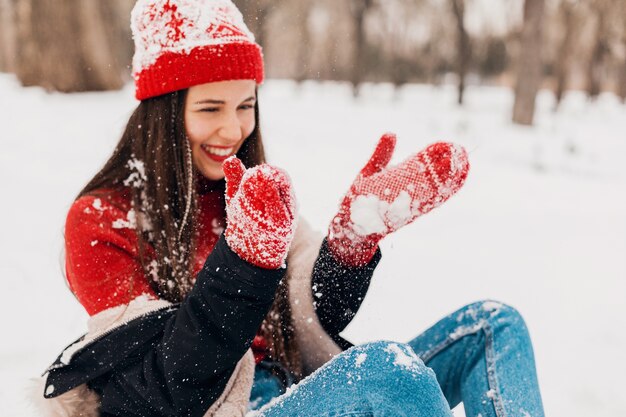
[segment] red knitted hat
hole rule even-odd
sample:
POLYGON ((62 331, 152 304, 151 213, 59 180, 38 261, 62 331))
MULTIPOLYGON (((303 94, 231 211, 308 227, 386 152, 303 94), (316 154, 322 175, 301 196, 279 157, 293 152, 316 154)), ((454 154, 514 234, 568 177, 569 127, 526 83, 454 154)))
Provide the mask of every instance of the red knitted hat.
POLYGON ((138 0, 131 14, 131 26, 135 47, 135 54, 133 58, 133 75, 135 82, 137 99, 142 100, 200 84, 219 81, 249 79, 261 84, 264 77, 263 63, 261 47, 254 42, 254 36, 245 25, 242 14, 230 0, 138 0))

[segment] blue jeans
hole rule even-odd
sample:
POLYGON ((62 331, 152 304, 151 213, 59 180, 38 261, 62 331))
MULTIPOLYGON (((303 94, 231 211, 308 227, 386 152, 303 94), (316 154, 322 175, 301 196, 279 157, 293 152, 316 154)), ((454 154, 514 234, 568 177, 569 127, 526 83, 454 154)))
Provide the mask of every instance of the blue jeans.
POLYGON ((257 372, 251 396, 251 408, 255 417, 319 416, 406 416, 427 417, 452 416, 451 409, 462 401, 467 417, 545 417, 538 386, 531 342, 524 321, 515 309, 497 302, 485 301, 469 305, 444 318, 425 332, 406 344, 380 341, 353 347, 337 356, 284 394, 277 380, 268 373, 257 372))

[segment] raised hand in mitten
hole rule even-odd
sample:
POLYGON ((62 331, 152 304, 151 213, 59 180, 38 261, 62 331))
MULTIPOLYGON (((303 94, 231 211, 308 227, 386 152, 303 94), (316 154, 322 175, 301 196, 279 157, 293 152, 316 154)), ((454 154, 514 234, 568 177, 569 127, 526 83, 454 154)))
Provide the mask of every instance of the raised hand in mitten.
POLYGON ((395 147, 396 139, 394 134, 385 134, 381 138, 370 160, 360 172, 342 201, 339 211, 330 224, 327 240, 331 252, 338 261, 349 266, 361 266, 367 264, 375 254, 378 243, 382 238, 443 203, 461 188, 467 176, 469 168, 466 151, 460 146, 449 143, 435 143, 407 159, 399 165, 388 167, 395 147))
POLYGON ((239 159, 232 157, 225 161, 223 165, 226 181, 226 203, 227 225, 225 232, 225 238, 229 246, 239 257, 252 264, 267 269, 275 269, 283 266, 295 229, 295 198, 289 177, 284 171, 266 164, 260 165, 247 170, 239 159))

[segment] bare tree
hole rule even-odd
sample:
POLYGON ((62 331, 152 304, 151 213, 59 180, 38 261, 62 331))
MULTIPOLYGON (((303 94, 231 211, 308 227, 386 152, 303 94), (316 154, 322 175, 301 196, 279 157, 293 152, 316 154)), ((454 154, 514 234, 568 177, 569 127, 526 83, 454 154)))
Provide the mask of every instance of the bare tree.
POLYGON ((298 43, 296 63, 296 71, 294 77, 297 82, 302 82, 309 76, 309 66, 311 58, 311 41, 309 20, 311 11, 312 3, 310 0, 299 0, 296 5, 296 10, 295 14, 296 24, 299 29, 297 34, 300 39, 298 43))
POLYGON ((597 97, 602 89, 603 74, 606 68, 607 60, 610 55, 610 43, 609 26, 607 23, 610 5, 609 1, 601 0, 590 0, 591 10, 595 18, 595 30, 592 49, 587 66, 587 91, 589 98, 593 99, 597 97))
POLYGON ((354 55, 353 64, 350 76, 350 82, 352 83, 354 96, 358 95, 358 89, 363 79, 367 69, 364 63, 364 58, 367 40, 366 35, 365 19, 366 15, 375 5, 374 0, 350 0, 350 8, 354 24, 354 55))
POLYGON ((457 51, 456 56, 456 64, 455 66, 458 77, 458 104, 461 105, 463 104, 465 88, 465 79, 469 66, 471 55, 469 36, 466 29, 464 20, 465 12, 465 0, 450 0, 455 20, 457 32, 457 36, 456 47, 457 51))
POLYGON ((250 30, 254 33, 256 42, 263 47, 265 47, 267 43, 267 26, 271 13, 281 6, 284 1, 282 0, 234 0, 235 4, 245 17, 245 21, 250 30))
POLYGON ((618 86, 618 93, 624 103, 626 104, 626 2, 622 1, 620 9, 618 11, 619 15, 619 19, 621 30, 622 61, 620 65, 618 71, 619 75, 618 86))
POLYGON ((557 108, 562 99, 564 94, 568 87, 570 73, 573 60, 573 56, 576 45, 576 34, 578 30, 579 21, 577 13, 577 9, 578 3, 571 0, 562 0, 559 5, 558 13, 562 21, 563 29, 563 35, 557 52, 556 69, 556 82, 557 82, 555 94, 556 99, 557 108))
POLYGON ((525 0, 524 7, 524 21, 521 36, 521 48, 517 63, 517 79, 515 89, 515 99, 512 119, 514 123, 525 125, 532 125, 534 117, 536 96, 542 80, 542 27, 544 11, 544 0, 525 0))
POLYGON ((63 92, 87 91, 117 89, 122 86, 128 73, 130 35, 128 29, 128 0, 116 0, 104 2, 96 0, 82 0, 78 2, 67 0, 16 0, 17 24, 17 41, 20 46, 16 54, 16 74, 24 86, 36 85, 63 92), (123 14, 125 15, 123 20, 117 18, 123 14), (120 11, 123 5, 124 13, 120 11))
POLYGON ((416 38, 425 44, 425 41, 413 33, 415 27, 422 25, 427 18, 421 13, 425 7, 423 0, 386 0, 384 7, 378 8, 367 26, 371 30, 369 38, 370 45, 367 60, 367 67, 377 76, 393 83, 398 93, 400 87, 412 79, 418 74, 426 72, 425 67, 420 67, 420 46, 416 38), (379 73, 383 73, 385 77, 380 77, 379 73))
POLYGON ((15 62, 15 9, 13 3, 9 0, 0 0, 0 72, 11 72, 14 70, 15 62))

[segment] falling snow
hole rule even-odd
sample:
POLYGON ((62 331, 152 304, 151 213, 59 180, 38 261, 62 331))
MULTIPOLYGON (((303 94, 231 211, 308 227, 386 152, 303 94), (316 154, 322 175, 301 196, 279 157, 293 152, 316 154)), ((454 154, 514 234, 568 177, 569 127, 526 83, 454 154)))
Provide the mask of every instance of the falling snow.
MULTIPOLYGON (((384 255, 365 303, 344 336, 357 344, 377 339, 406 340, 465 303, 491 297, 515 306, 524 316, 532 336, 547 415, 610 417, 626 414, 626 400, 622 391, 626 362, 621 359, 626 348, 626 326, 625 282, 626 176, 622 161, 626 151, 626 107, 608 94, 591 103, 575 92, 567 96, 558 111, 554 111, 552 95, 544 90, 537 99, 537 126, 523 129, 509 124, 512 92, 498 87, 469 87, 467 107, 456 107, 454 87, 410 85, 395 91, 391 85, 364 85, 361 98, 355 103, 349 86, 338 83, 294 83, 270 80, 259 91, 263 105, 263 121, 270 160, 287 170, 293 180, 303 215, 317 230, 325 231, 351 181, 368 158, 379 135, 392 128, 397 131, 399 159, 439 139, 461 142, 469 150, 472 169, 466 185, 449 203, 380 243, 384 255), (577 334, 577 342, 562 350, 563 342, 571 334, 577 334), (580 361, 589 352, 596 352, 595 361, 580 361), (571 378, 573 363, 578 374, 595 378, 571 378)), ((2 313, 4 320, 3 366, 0 375, 0 403, 6 416, 33 417, 22 395, 29 378, 40 374, 60 348, 84 332, 86 313, 66 287, 61 265, 63 219, 72 200, 114 148, 125 120, 136 105, 131 86, 117 92, 81 94, 47 94, 41 88, 20 88, 14 77, 0 74, 0 117, 3 127, 3 172, 28 172, 3 183, 5 195, 20 196, 19 211, 3 211, 0 241, 7 256, 0 265, 7 280, 2 313), (40 213, 45 201, 46 216, 40 213)), ((89 210, 101 209, 96 202, 89 210)))

